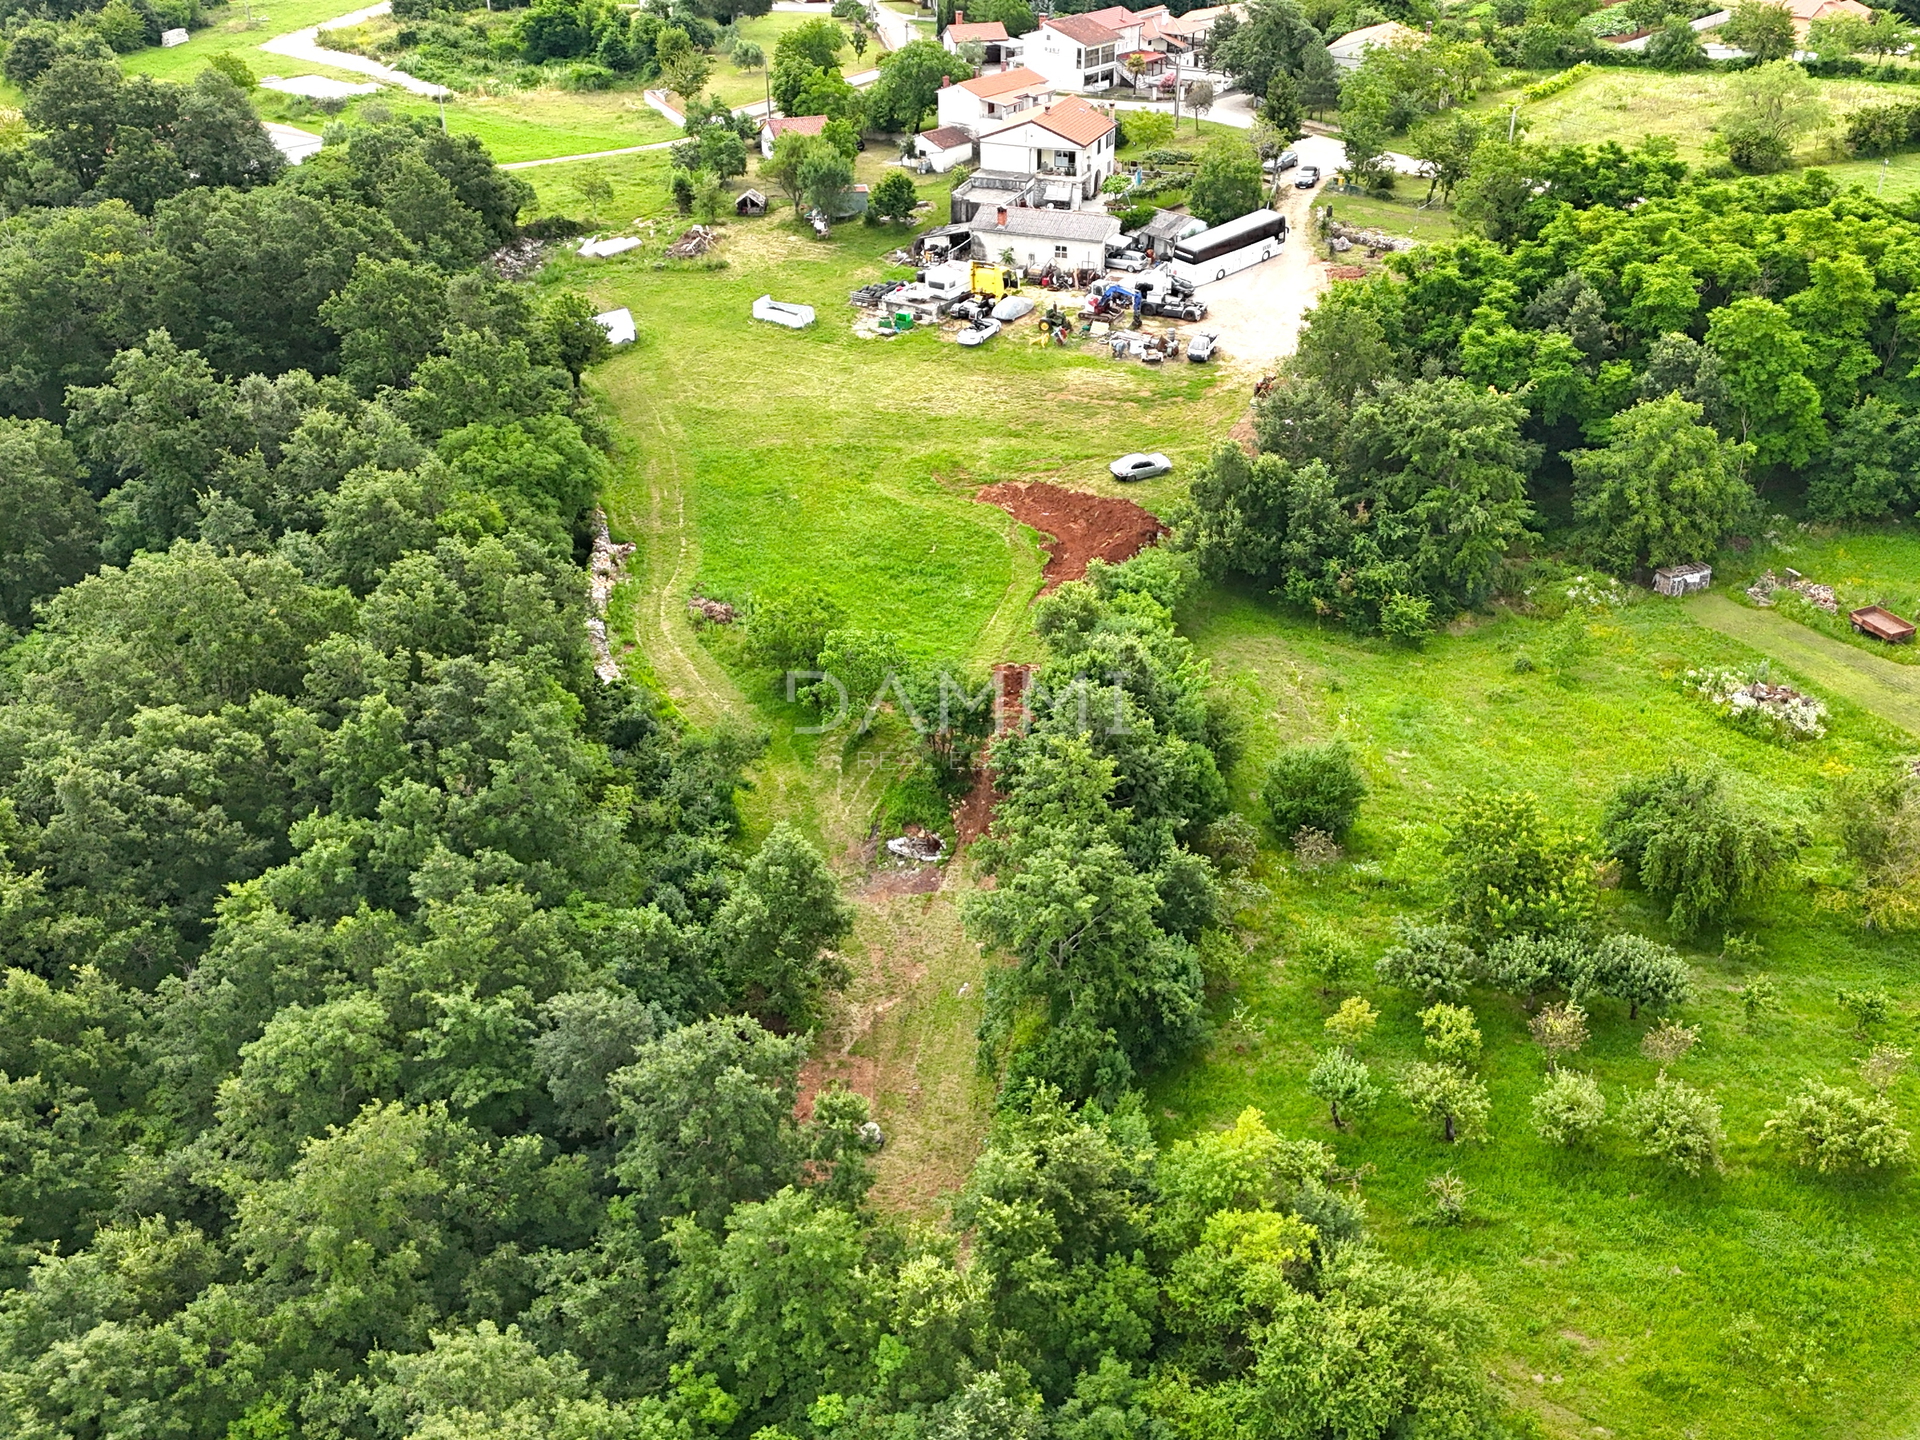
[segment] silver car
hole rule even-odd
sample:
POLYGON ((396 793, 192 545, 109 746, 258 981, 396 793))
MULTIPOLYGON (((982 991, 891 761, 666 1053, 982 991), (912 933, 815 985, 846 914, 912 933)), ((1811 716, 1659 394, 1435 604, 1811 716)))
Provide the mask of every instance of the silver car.
POLYGON ((1169 473, 1173 467, 1170 459, 1163 454, 1134 452, 1123 456, 1111 463, 1109 470, 1117 481, 1136 481, 1169 473))
POLYGON ((1213 357, 1218 340, 1216 332, 1202 332, 1193 335, 1188 341, 1188 358, 1191 363, 1206 363, 1213 357))

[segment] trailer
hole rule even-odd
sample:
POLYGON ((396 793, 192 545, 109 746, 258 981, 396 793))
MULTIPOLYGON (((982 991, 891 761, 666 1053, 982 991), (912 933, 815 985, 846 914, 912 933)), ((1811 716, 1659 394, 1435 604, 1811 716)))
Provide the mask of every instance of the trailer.
POLYGON ((1285 216, 1265 208, 1188 237, 1174 245, 1169 269, 1174 276, 1193 285, 1211 283, 1272 258, 1288 238, 1289 228, 1285 216))

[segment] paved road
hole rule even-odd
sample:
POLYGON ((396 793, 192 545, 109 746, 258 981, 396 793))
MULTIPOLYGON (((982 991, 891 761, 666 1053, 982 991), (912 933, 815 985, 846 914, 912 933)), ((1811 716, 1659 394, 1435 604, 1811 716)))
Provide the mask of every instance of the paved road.
POLYGON ((1920 666, 1907 666, 1887 660, 1806 627, 1771 610, 1749 609, 1721 594, 1705 593, 1684 601, 1686 613, 1698 623, 1745 644, 1781 664, 1797 678, 1824 689, 1916 735, 1920 735, 1920 666))
POLYGON ((432 83, 364 57, 323 47, 317 43, 318 32, 324 28, 345 28, 390 11, 390 0, 381 2, 340 16, 321 24, 286 33, 263 42, 259 48, 273 54, 361 74, 431 98, 452 94, 446 87, 432 83))

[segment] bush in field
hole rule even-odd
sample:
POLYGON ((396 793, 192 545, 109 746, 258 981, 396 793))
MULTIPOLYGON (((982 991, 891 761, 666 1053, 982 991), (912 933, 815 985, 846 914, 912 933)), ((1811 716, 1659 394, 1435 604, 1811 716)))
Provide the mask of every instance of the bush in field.
POLYGON ((1369 788, 1349 745, 1341 739, 1318 744, 1302 744, 1286 747, 1268 766, 1262 794, 1279 834, 1290 839, 1303 829, 1315 829, 1340 839, 1352 825, 1369 788))
POLYGON ((1682 957, 1670 947, 1641 936, 1622 934, 1608 937, 1594 948, 1590 962, 1577 987, 1578 995, 1600 994, 1629 1004, 1630 1018, 1637 1018, 1642 1005, 1657 1011, 1689 1001, 1694 993, 1690 968, 1682 957))
POLYGON ((1588 953, 1581 941, 1569 936, 1514 935, 1498 941, 1488 948, 1481 961, 1480 978, 1488 987, 1530 1002, 1537 993, 1550 989, 1572 990, 1588 963, 1588 953))
POLYGON ((1441 1125, 1447 1143, 1486 1139, 1490 1107, 1488 1092, 1482 1082, 1451 1064, 1419 1063, 1409 1068, 1400 1083, 1400 1094, 1420 1114, 1441 1125))
POLYGON ((1675 764, 1659 775, 1630 780, 1610 801, 1602 821, 1602 841, 1629 879, 1669 906, 1669 922, 1684 935, 1725 918, 1769 889, 1783 863, 1794 853, 1796 843, 1732 800, 1719 773, 1675 764))
POLYGON ((1571 1146, 1589 1141, 1605 1121, 1607 1105, 1598 1083, 1591 1078, 1571 1071, 1563 1071, 1552 1075, 1531 1104, 1536 1132, 1553 1144, 1571 1146))
POLYGON ((1450 913, 1474 940, 1491 940, 1514 934, 1579 932, 1591 923, 1598 904, 1591 856, 1582 838, 1549 825, 1531 793, 1479 793, 1468 796, 1457 815, 1444 845, 1450 913))
POLYGON ((1661 1077, 1649 1088, 1629 1096, 1620 1112, 1620 1125, 1642 1157, 1659 1160, 1693 1177, 1704 1168, 1721 1169, 1719 1149, 1724 1139, 1720 1105, 1705 1093, 1684 1082, 1661 1077))
POLYGON ((1557 1072, 1562 1057, 1577 1053, 1589 1039, 1586 1012, 1576 1003, 1569 1002, 1561 1005, 1547 1005, 1529 1020, 1529 1030, 1534 1040, 1546 1054, 1549 1070, 1557 1072))
POLYGON ((1895 1110, 1883 1094, 1869 1097, 1809 1079, 1802 1091, 1767 1121, 1764 1130, 1784 1143, 1795 1163, 1825 1173, 1876 1169, 1905 1162, 1909 1155, 1910 1132, 1897 1126, 1895 1110))
POLYGON ((1420 1016, 1426 1048, 1434 1060, 1468 1069, 1479 1060, 1483 1042, 1473 1011, 1465 1007, 1441 1003, 1427 1008, 1420 1016))
POLYGON ((1402 921, 1396 943, 1376 962, 1376 974, 1381 982, 1418 995, 1427 1000, 1463 998, 1476 967, 1475 953, 1445 926, 1418 926, 1402 921))
POLYGON ((1379 1012, 1362 997, 1352 996, 1343 1001, 1339 1008, 1323 1022, 1323 1029, 1330 1040, 1350 1052, 1370 1037, 1378 1024, 1379 1012))
POLYGON ((1295 954, 1304 973, 1318 981, 1323 995, 1348 984, 1361 972, 1362 952, 1358 943, 1344 931, 1326 922, 1312 922, 1302 927, 1295 944, 1295 954))

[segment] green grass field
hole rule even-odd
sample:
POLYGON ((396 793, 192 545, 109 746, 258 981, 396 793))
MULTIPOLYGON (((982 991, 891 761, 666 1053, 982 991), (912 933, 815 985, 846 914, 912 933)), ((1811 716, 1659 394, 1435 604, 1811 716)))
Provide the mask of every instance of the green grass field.
MULTIPOLYGON (((1733 731, 1679 691, 1674 672, 1703 663, 1753 663, 1757 652, 1691 622, 1684 606, 1649 600, 1589 624, 1590 655, 1565 680, 1514 671, 1515 654, 1540 645, 1546 623, 1506 616, 1436 640, 1417 656, 1276 613, 1266 602, 1218 594, 1196 608, 1187 625, 1251 728, 1250 756, 1234 778, 1243 810, 1258 814, 1253 788, 1275 746, 1341 734, 1358 747, 1374 789, 1345 865, 1315 880, 1288 871, 1271 850, 1248 972, 1234 997, 1248 1012, 1206 1055, 1155 1085, 1152 1100, 1169 1136, 1227 1122, 1244 1105, 1259 1105, 1284 1130, 1335 1142, 1344 1165, 1364 1169, 1373 1225, 1402 1258, 1475 1275, 1498 1315, 1497 1377, 1552 1435, 1761 1437, 1903 1435, 1920 1389, 1911 1359, 1920 1330, 1920 1249, 1910 1220, 1920 1189, 1910 1173, 1876 1180, 1817 1179, 1791 1168, 1759 1138, 1763 1121, 1807 1075, 1845 1084, 1864 1045, 1833 1003, 1836 985, 1877 983, 1897 996, 1899 1014, 1881 1038, 1913 1043, 1915 941, 1866 935, 1850 915, 1825 911, 1799 883, 1745 922, 1767 953, 1750 971, 1718 960, 1718 934, 1685 944, 1703 997, 1684 1012, 1704 1039, 1676 1071, 1723 1101, 1730 1138, 1727 1174, 1688 1182, 1631 1157, 1617 1140, 1590 1154, 1557 1152, 1531 1133, 1526 1108, 1542 1074, 1518 1001, 1476 993, 1494 1109, 1492 1143, 1449 1148, 1392 1100, 1361 1130, 1337 1136, 1303 1084, 1332 1004, 1286 966, 1286 936, 1300 919, 1325 918, 1381 950, 1394 917, 1432 909, 1439 828, 1467 789, 1531 788, 1556 818, 1591 832, 1606 796, 1625 778, 1679 758, 1722 765, 1741 797, 1818 833, 1820 799, 1830 777, 1911 751, 1915 737, 1837 699, 1829 738, 1788 751, 1733 731), (1465 1226, 1425 1225, 1427 1177, 1451 1170, 1473 1189, 1465 1226), (1749 1030, 1734 992, 1756 970, 1778 978, 1787 1010, 1749 1030)), ((1635 1048, 1644 1026, 1602 1001, 1582 1060, 1617 1106, 1623 1087, 1648 1084, 1655 1068, 1635 1048)), ((1387 1075, 1419 1055, 1416 1004, 1368 983, 1384 1022, 1363 1057, 1387 1075)), ((1606 898, 1616 920, 1661 936, 1664 923, 1637 895, 1615 890, 1606 898)), ((1805 862, 1817 874, 1832 855, 1817 842, 1805 862)), ((1911 1120, 1914 1081, 1896 1090, 1911 1120)))
POLYGON ((237 53, 257 75, 315 73, 350 80, 365 78, 328 67, 314 67, 258 49, 261 42, 282 34, 323 22, 354 9, 353 0, 287 0, 253 6, 250 24, 245 5, 221 5, 208 8, 206 26, 195 30, 187 44, 169 49, 154 47, 121 57, 124 70, 172 81, 188 81, 203 68, 210 57, 219 53, 237 53))
MULTIPOLYGON (((735 107, 766 99, 766 72, 762 67, 743 71, 727 56, 716 56, 714 69, 707 90, 735 107)), ((778 40, 787 32, 812 20, 828 16, 826 8, 813 15, 785 12, 746 18, 735 22, 739 39, 759 45, 770 66, 778 40)), ((838 58, 844 72, 851 73, 873 66, 878 52, 877 42, 871 42, 863 58, 856 58, 850 47, 843 47, 838 58)))
MULTIPOLYGON (((1702 72, 1677 74, 1635 69, 1601 69, 1547 100, 1522 103, 1519 118, 1529 140, 1547 144, 1596 143, 1612 139, 1629 145, 1648 135, 1671 137, 1682 158, 1693 164, 1705 160, 1714 122, 1727 102, 1728 74, 1702 72)), ((1817 85, 1836 122, 1860 106, 1910 98, 1911 87, 1846 80, 1822 80, 1817 85)), ((1801 146, 1798 160, 1810 164, 1846 159, 1837 146, 1837 128, 1817 134, 1801 146)), ((1485 93, 1471 109, 1505 118, 1509 106, 1521 98, 1517 89, 1485 93)))

